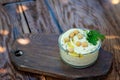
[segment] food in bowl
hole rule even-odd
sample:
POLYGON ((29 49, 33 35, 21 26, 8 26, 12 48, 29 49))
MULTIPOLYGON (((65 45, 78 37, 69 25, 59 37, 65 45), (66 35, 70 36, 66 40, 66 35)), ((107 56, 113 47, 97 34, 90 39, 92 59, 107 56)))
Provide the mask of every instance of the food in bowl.
POLYGON ((58 40, 60 52, 60 55, 63 61, 68 64, 74 67, 79 68, 83 68, 88 67, 88 66, 93 64, 97 59, 99 54, 99 50, 101 46, 101 41, 105 38, 104 35, 100 34, 98 31, 85 29, 77 28, 72 28, 74 29, 70 29, 64 33, 60 35, 58 40))

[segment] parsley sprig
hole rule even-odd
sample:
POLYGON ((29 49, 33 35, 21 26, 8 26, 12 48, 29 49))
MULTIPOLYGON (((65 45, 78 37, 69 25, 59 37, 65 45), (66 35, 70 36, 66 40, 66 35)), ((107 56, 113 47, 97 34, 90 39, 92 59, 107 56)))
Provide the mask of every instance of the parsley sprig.
POLYGON ((88 42, 94 45, 96 45, 98 40, 99 40, 103 41, 105 38, 105 36, 99 32, 95 30, 90 30, 87 34, 87 38, 88 42))

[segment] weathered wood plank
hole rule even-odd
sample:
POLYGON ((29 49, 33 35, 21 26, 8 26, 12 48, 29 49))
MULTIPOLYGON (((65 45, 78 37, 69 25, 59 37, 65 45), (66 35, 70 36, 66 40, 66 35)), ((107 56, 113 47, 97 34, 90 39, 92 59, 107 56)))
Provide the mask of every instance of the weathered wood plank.
MULTIPOLYGON (((7 11, 9 13, 11 24, 12 22, 13 26, 12 30, 14 30, 15 27, 15 31, 17 29, 18 32, 17 33, 21 34, 25 33, 29 32, 28 31, 28 27, 29 28, 31 33, 35 33, 38 32, 36 33, 40 32, 39 33, 43 32, 50 33, 56 33, 58 34, 59 32, 56 26, 52 20, 46 6, 45 7, 44 1, 43 2, 39 4, 34 2, 24 3, 20 3, 14 4, 16 3, 5 5, 6 12, 7 11), (24 22, 26 26, 27 24, 27 32, 26 31, 24 24, 23 26, 24 22), (46 13, 42 13, 42 11, 44 12, 46 13), (43 5, 44 7, 42 7, 43 5)), ((22 73, 22 74, 21 76, 21 71, 16 77, 15 75, 15 79, 17 76, 19 79, 28 80, 34 78, 33 76, 32 78, 31 75, 32 74, 26 73, 22 73), (29 77, 28 75, 29 75, 30 75, 29 77)), ((35 80, 38 78, 39 80, 41 77, 36 76, 37 78, 35 78, 35 80)), ((14 34, 16 34, 16 31, 15 32, 14 34)), ((16 72, 15 69, 14 71, 16 72)))
POLYGON ((69 29, 70 28, 76 27, 80 27, 82 28, 84 27, 92 29, 93 28, 97 29, 102 28, 99 26, 106 26, 106 24, 102 23, 105 21, 101 18, 103 18, 103 13, 102 15, 103 10, 102 9, 100 5, 99 7, 99 3, 95 0, 77 0, 75 1, 71 0, 67 1, 67 0, 66 1, 62 0, 48 0, 50 5, 55 13, 56 16, 60 25, 63 29, 65 31, 69 29), (92 24, 93 26, 93 27, 91 26, 92 24), (95 27, 98 26, 100 27, 95 27))
POLYGON ((7 12, 8 14, 9 12, 10 20, 13 26, 17 28, 19 30, 19 34, 20 32, 22 35, 23 31, 23 30, 21 26, 22 26, 21 18, 20 14, 17 14, 18 11, 19 13, 19 8, 18 10, 19 3, 18 5, 14 4, 13 3, 11 7, 11 5, 6 5, 5 8, 7 12), (16 10, 16 11, 15 12, 15 10, 16 10))
POLYGON ((12 38, 12 32, 13 26, 9 20, 9 16, 8 15, 4 9, 2 5, 0 5, 0 27, 2 27, 1 30, 2 32, 0 34, 0 80, 31 80, 29 79, 34 80, 36 80, 41 79, 36 77, 36 79, 34 74, 27 73, 16 71, 16 70, 11 63, 9 56, 9 50, 8 50, 10 46, 9 43, 10 45, 10 38, 12 38))
POLYGON ((37 12, 36 12, 34 8, 37 6, 33 3, 35 2, 30 2, 28 3, 23 3, 21 4, 23 9, 24 17, 26 17, 26 21, 28 24, 29 29, 31 33, 36 33, 40 30, 42 29, 38 29, 38 27, 36 25, 34 20, 36 19, 33 19, 37 16, 35 16, 37 12), (35 14, 35 15, 34 16, 34 14, 35 14))
POLYGON ((40 2, 39 0, 35 2, 24 3, 16 4, 9 4, 5 6, 5 7, 9 14, 11 18, 11 21, 13 21, 13 24, 18 27, 19 30, 20 28, 20 33, 35 33, 39 32, 39 33, 43 32, 48 33, 54 33, 58 34, 59 32, 59 31, 56 25, 53 21, 51 15, 50 15, 48 10, 46 6, 45 5, 44 0, 43 0, 40 2), (12 12, 11 10, 12 8, 12 12), (23 25, 24 23, 24 27, 23 25), (31 31, 28 31, 29 30, 31 31))
POLYGON ((109 46, 105 46, 104 44, 104 49, 105 48, 110 51, 113 52, 114 58, 113 69, 110 75, 109 74, 106 80, 119 80, 120 78, 120 57, 119 59, 120 55, 119 53, 120 51, 120 26, 119 28, 120 24, 120 6, 119 2, 120 2, 119 0, 99 0, 99 1, 101 5, 104 10, 105 16, 106 14, 106 19, 107 19, 109 24, 108 27, 109 31, 106 32, 108 36, 107 37, 106 43, 105 44, 109 44, 109 46))
POLYGON ((20 3, 18 6, 18 14, 20 14, 22 24, 22 28, 24 33, 30 33, 27 23, 25 19, 23 11, 28 8, 23 7, 20 3))
MULTIPOLYGON (((120 4, 114 5, 109 2, 113 0, 99 0, 100 2, 100 3, 96 0, 48 0, 49 3, 55 14, 60 25, 64 32, 70 28, 76 27, 92 29, 96 29, 100 31, 101 32, 106 35, 106 40, 104 42, 102 47, 106 50, 113 53, 114 57, 113 68, 112 66, 112 71, 105 80, 119 80, 120 78, 120 74, 119 76, 120 70, 120 65, 119 63, 120 59, 118 58, 120 55, 119 56, 120 47, 119 49, 120 41, 120 29, 119 24, 120 26, 120 21, 119 14, 120 16, 119 6, 120 4)), ((120 1, 118 0, 114 0, 115 1, 120 1)))
POLYGON ((11 65, 9 65, 10 64, 9 55, 7 50, 7 46, 6 41, 8 39, 8 35, 9 35, 11 34, 6 34, 5 36, 4 31, 7 30, 5 31, 10 32, 10 28, 11 26, 10 25, 8 16, 1 5, 0 6, 0 17, 1 15, 0 19, 1 23, 0 21, 1 24, 0 25, 2 28, 1 27, 0 40, 0 49, 1 47, 0 52, 0 61, 1 59, 0 66, 1 64, 0 69, 0 76, 1 74, 0 78, 1 80, 10 79, 12 76, 13 78, 11 79, 14 79, 14 76, 13 71, 10 73, 11 70, 8 70, 8 67, 9 67, 10 69, 11 65), (10 66, 8 66, 6 65, 8 65, 10 66))
POLYGON ((16 3, 29 1, 35 1, 33 0, 0 0, 0 3, 4 5, 7 4, 16 3))
POLYGON ((3 4, 7 3, 20 1, 21 0, 0 0, 0 3, 3 4))
POLYGON ((36 22, 37 26, 38 26, 44 29, 42 29, 42 30, 47 33, 59 33, 59 31, 57 27, 53 21, 52 17, 51 16, 45 3, 44 0, 36 0, 36 7, 38 19, 37 17, 37 24, 36 22))

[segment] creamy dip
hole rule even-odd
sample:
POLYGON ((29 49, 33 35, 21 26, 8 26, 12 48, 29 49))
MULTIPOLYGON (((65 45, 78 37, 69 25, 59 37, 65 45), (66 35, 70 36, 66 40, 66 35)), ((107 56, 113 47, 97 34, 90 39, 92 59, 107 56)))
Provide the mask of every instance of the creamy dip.
POLYGON ((66 50, 70 47, 69 44, 71 44, 73 48, 75 53, 80 54, 85 54, 89 53, 93 51, 100 46, 100 41, 97 42, 97 45, 94 45, 88 42, 86 39, 87 35, 85 34, 90 31, 89 30, 75 29, 71 29, 65 32, 65 33, 61 35, 61 42, 60 42, 64 50, 66 50), (71 38, 69 42, 66 42, 65 43, 64 38, 69 37, 70 33, 72 33, 74 31, 77 30, 80 32, 78 34, 74 35, 73 40, 73 42, 71 38), (88 46, 86 47, 78 46, 74 43, 78 42, 78 41, 82 43, 83 42, 87 42, 88 46), (78 39, 78 36, 80 34, 84 37, 80 39, 78 39))

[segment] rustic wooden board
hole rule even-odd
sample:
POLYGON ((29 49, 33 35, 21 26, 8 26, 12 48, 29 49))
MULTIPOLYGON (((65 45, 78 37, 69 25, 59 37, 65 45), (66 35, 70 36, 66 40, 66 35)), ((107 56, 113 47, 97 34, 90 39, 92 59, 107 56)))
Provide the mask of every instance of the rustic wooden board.
POLYGON ((99 57, 96 63, 93 65, 87 68, 83 69, 79 69, 73 68, 68 65, 64 63, 63 62, 60 57, 59 53, 58 42, 57 44, 58 39, 58 35, 50 34, 51 35, 41 34, 30 34, 22 37, 20 38, 29 39, 30 41, 30 43, 26 45, 22 45, 20 44, 16 41, 13 46, 12 51, 10 56, 12 61, 15 65, 18 70, 30 72, 45 75, 59 78, 68 79, 76 79, 83 78, 94 77, 106 75, 110 69, 112 64, 112 57, 111 53, 108 52, 103 50, 104 49, 100 49, 100 52, 99 57), (17 50, 21 50, 25 53, 23 55, 19 56, 15 56, 15 53, 13 53, 17 50))

